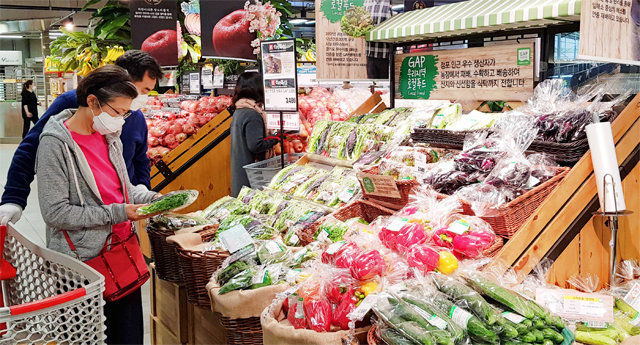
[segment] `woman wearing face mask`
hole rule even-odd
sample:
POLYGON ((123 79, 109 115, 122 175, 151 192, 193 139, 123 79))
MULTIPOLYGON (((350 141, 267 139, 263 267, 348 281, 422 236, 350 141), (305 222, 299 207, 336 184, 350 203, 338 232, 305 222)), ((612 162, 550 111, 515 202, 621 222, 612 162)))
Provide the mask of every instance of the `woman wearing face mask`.
POLYGON ((22 99, 21 103, 22 107, 22 116, 24 123, 23 128, 22 139, 26 136, 30 128, 30 125, 33 121, 34 125, 38 120, 38 111, 37 107, 39 103, 37 97, 35 93, 35 86, 33 80, 27 80, 23 85, 21 95, 22 99))
MULTIPOLYGON (((122 153, 122 146, 119 136, 132 101, 138 94, 136 88, 125 70, 117 66, 108 65, 97 69, 82 80, 76 90, 79 108, 75 110, 66 110, 51 118, 43 130, 37 154, 36 169, 40 207, 46 226, 47 247, 70 256, 78 256, 83 262, 98 256, 110 234, 112 241, 128 237, 134 229, 132 222, 146 217, 136 214, 137 209, 157 195, 142 185, 135 186, 130 183, 122 153), (73 252, 66 236, 77 249, 73 252)), ((143 321, 140 289, 121 299, 105 304, 107 344, 141 344, 143 340, 143 321)))

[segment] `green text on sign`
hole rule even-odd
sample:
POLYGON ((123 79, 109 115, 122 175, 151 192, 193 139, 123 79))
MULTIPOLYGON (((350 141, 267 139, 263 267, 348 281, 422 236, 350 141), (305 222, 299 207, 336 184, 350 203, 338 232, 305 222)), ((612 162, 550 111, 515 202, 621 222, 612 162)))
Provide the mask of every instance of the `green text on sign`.
POLYGON ((322 0, 321 5, 321 10, 331 23, 335 23, 340 21, 344 15, 346 10, 352 7, 360 7, 364 6, 365 0, 322 0))
POLYGON ((403 99, 429 99, 431 92, 437 88, 435 79, 438 74, 438 55, 421 55, 419 56, 410 56, 403 59, 400 72, 399 91, 403 99))

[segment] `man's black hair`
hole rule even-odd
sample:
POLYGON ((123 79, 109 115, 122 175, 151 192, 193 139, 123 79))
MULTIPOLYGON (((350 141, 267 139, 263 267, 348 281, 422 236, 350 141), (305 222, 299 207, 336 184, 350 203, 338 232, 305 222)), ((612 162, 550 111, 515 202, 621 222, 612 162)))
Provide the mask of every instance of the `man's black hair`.
POLYGON ((150 77, 159 80, 164 76, 161 68, 155 59, 148 53, 141 50, 128 50, 116 60, 115 64, 127 70, 133 81, 141 81, 144 77, 145 73, 148 72, 150 77))

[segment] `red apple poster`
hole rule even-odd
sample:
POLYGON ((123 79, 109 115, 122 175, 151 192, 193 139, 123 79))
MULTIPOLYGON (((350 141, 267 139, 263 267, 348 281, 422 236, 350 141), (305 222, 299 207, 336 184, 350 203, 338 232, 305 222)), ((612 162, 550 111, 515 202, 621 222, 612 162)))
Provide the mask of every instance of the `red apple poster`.
POLYGON ((133 49, 140 49, 149 53, 155 58, 161 66, 176 66, 178 63, 178 34, 176 30, 177 14, 177 0, 130 0, 132 43, 133 49))
POLYGON ((256 33, 249 32, 250 21, 247 17, 244 8, 246 0, 202 0, 200 3, 202 34, 202 53, 203 57, 209 57, 239 59, 256 60, 251 42, 256 39, 256 33))

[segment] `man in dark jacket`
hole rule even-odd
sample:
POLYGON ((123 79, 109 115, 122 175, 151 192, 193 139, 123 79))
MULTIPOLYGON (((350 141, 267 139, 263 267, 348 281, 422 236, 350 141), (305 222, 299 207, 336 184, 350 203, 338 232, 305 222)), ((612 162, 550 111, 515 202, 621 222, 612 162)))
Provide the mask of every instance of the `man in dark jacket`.
MULTIPOLYGON (((0 205, 0 225, 5 225, 10 221, 15 224, 20 218, 23 210, 27 204, 27 198, 30 192, 30 184, 34 180, 36 155, 39 143, 39 138, 49 118, 60 113, 66 109, 74 109, 78 107, 76 91, 72 90, 60 95, 51 105, 23 140, 15 152, 8 174, 7 181, 0 205)), ((121 135, 121 139, 124 150, 123 154, 130 180, 133 185, 142 184, 150 188, 150 165, 147 156, 147 125, 143 114, 139 109, 145 97, 141 97, 132 103, 132 114, 126 118, 121 135)), ((116 64, 129 72, 138 90, 140 95, 146 95, 155 88, 156 83, 163 75, 162 71, 156 60, 145 52, 138 50, 130 50, 116 60, 116 64)))

